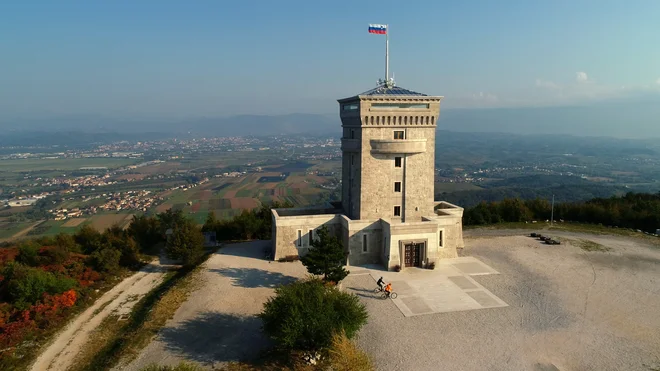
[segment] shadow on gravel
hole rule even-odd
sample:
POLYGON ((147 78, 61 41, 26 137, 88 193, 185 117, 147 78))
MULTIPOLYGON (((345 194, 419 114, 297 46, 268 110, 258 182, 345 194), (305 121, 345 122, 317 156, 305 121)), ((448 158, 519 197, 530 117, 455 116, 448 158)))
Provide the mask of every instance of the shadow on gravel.
POLYGON ((260 352, 270 346, 270 342, 261 331, 262 322, 257 316, 242 316, 213 312, 205 312, 196 317, 185 322, 175 328, 166 328, 161 331, 159 338, 164 344, 166 349, 189 360, 207 364, 211 364, 215 362, 225 362, 249 360, 259 356, 260 352))
POLYGON ((227 255, 264 260, 265 257, 264 250, 269 248, 272 246, 272 242, 269 240, 254 240, 256 241, 241 242, 233 243, 225 245, 215 253, 222 255, 227 255))
POLYGON ((209 269, 209 272, 213 272, 231 278, 232 285, 247 288, 275 288, 279 286, 291 283, 297 280, 296 277, 285 275, 278 272, 274 272, 253 268, 231 268, 221 268, 209 269))
POLYGON ((374 290, 365 289, 357 287, 346 287, 346 289, 358 296, 361 297, 374 299, 375 298, 379 298, 380 293, 374 293, 374 290))
POLYGON ((594 254, 579 254, 580 257, 593 263, 616 270, 623 268, 626 268, 634 271, 641 270, 657 270, 660 263, 660 259, 653 257, 636 254, 623 254, 625 255, 612 254, 592 253, 594 254))

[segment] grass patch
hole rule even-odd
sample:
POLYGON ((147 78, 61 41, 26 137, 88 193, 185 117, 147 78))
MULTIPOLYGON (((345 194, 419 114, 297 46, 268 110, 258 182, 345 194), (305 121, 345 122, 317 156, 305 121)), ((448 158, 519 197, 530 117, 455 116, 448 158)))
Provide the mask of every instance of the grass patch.
POLYGON ((571 243, 572 245, 580 247, 581 249, 586 251, 593 252, 597 251, 600 252, 606 252, 611 250, 612 249, 601 244, 588 240, 581 239, 579 240, 572 240, 571 243))
MULTIPOLYGON (((117 317, 109 317, 105 319, 87 345, 73 369, 77 371, 88 370, 106 370, 112 368, 120 362, 128 362, 136 357, 141 350, 147 345, 186 299, 196 283, 193 278, 200 269, 198 265, 194 268, 183 268, 166 274, 162 283, 139 301, 135 306, 129 318, 125 321, 119 323, 117 317)), ((207 254, 205 258, 211 255, 207 254)))

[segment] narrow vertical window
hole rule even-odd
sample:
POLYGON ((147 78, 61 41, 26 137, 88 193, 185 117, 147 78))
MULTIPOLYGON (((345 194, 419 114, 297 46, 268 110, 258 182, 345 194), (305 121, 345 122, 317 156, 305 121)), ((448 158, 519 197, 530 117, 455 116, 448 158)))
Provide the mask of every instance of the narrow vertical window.
POLYGON ((401 182, 395 182, 394 185, 394 192, 401 192, 401 182))
POLYGON ((308 239, 308 245, 311 246, 313 241, 313 234, 314 230, 312 229, 309 230, 308 239))
POLYGON ((367 234, 363 234, 362 237, 362 250, 363 252, 367 252, 368 250, 368 239, 367 234))
POLYGON ((394 216, 401 216, 401 206, 394 206, 394 216))
POLYGON ((402 167, 402 157, 395 157, 394 161, 395 165, 395 167, 399 168, 402 167))
POLYGON ((350 132, 350 139, 355 139, 355 130, 351 129, 350 132))
POLYGON ((297 230, 297 246, 300 247, 302 246, 302 232, 301 230, 297 230))
POLYGON ((351 165, 355 165, 354 164, 355 155, 351 154, 351 165))
POLYGON ((438 233, 438 239, 439 247, 443 247, 443 232, 441 229, 438 233))

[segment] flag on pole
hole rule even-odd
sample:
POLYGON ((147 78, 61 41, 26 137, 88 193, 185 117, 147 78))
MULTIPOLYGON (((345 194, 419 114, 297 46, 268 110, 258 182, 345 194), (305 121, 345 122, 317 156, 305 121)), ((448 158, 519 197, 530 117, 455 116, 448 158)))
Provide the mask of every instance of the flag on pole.
POLYGON ((370 24, 369 27, 369 33, 378 34, 387 34, 387 25, 375 24, 370 24))

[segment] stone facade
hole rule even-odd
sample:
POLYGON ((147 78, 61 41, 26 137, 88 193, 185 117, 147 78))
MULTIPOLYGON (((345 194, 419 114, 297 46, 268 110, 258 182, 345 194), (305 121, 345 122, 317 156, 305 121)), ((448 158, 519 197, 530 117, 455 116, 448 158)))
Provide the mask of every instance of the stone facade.
POLYGON ((434 176, 436 123, 439 113, 441 97, 424 95, 396 87, 383 86, 353 97, 339 100, 342 125, 342 202, 337 208, 313 209, 273 209, 273 234, 274 260, 290 255, 304 255, 314 237, 314 230, 325 225, 343 241, 347 255, 347 265, 381 264, 390 269, 409 266, 422 266, 440 259, 457 257, 456 248, 463 247, 462 224, 462 208, 448 203, 434 200, 434 176))

